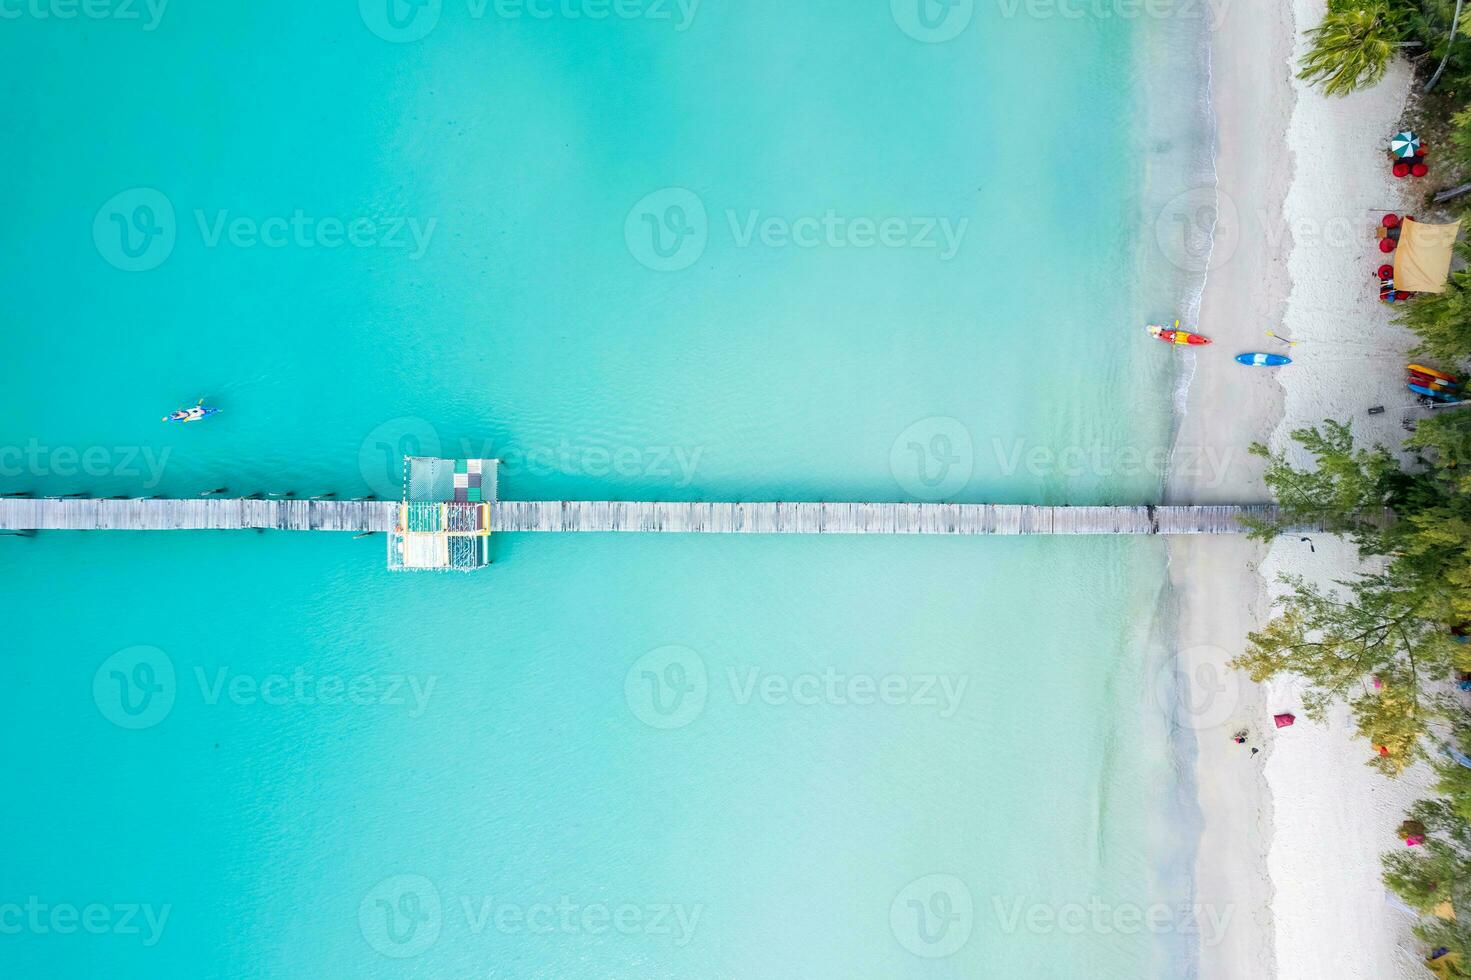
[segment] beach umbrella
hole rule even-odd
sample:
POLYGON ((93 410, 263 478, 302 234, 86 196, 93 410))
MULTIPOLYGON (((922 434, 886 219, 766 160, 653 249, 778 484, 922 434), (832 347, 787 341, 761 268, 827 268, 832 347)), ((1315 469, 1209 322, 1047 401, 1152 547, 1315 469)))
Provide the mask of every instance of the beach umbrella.
POLYGON ((1421 140, 1413 131, 1401 131, 1392 138, 1390 144, 1392 152, 1401 158, 1406 159, 1416 156, 1420 150, 1421 140))

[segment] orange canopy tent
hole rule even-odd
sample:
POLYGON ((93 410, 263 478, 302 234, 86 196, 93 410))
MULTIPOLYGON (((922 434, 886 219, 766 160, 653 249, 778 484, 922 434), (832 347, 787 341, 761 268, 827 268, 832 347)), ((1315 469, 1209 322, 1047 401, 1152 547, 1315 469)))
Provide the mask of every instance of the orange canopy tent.
POLYGON ((1394 286, 1398 291, 1439 293, 1444 291, 1449 274, 1453 249, 1461 222, 1437 225, 1421 223, 1407 218, 1400 224, 1400 234, 1394 260, 1394 286))

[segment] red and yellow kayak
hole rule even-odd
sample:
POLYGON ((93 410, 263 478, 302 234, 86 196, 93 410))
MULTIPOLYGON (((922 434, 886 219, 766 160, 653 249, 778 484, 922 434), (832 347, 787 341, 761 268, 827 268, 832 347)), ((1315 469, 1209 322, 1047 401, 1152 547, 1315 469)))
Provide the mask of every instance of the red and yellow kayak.
POLYGON ((1407 369, 1411 372, 1418 373, 1434 379, 1438 379, 1453 385, 1458 385, 1460 382, 1456 376, 1442 372, 1436 370, 1419 364, 1410 364, 1407 369))
POLYGON ((1179 345, 1190 345, 1194 346, 1211 344, 1211 340, 1201 335, 1188 332, 1179 329, 1179 321, 1176 321, 1173 327, 1167 327, 1159 325, 1149 325, 1147 328, 1151 335, 1164 342, 1179 345))
POLYGON ((1409 381, 1431 389, 1447 391, 1459 391, 1461 386, 1457 383, 1447 381, 1440 377, 1433 377, 1418 370, 1410 370, 1409 375, 1409 381))

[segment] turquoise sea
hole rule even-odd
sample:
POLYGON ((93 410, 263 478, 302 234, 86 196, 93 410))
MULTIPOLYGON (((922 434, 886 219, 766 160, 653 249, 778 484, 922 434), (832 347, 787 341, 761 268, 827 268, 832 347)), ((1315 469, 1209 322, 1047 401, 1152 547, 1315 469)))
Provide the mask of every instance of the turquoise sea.
MULTIPOLYGON (((310 4, 28 0, 0 16, 4 384, 0 386, 0 493, 193 494, 209 490, 394 495, 402 453, 501 456, 503 496, 528 499, 844 499, 1102 503, 1157 500, 1169 438, 1173 352, 1145 345, 1138 325, 1189 304, 1195 269, 1161 255, 1160 208, 1194 185, 1206 143, 1190 17, 1062 16, 1049 5, 925 0, 339 0, 310 4), (199 426, 163 426, 159 416, 204 396, 225 413, 199 426)), ((480 977, 533 978, 1178 977, 1192 972, 1190 761, 1171 719, 1165 552, 1155 541, 500 537, 494 567, 471 576, 389 575, 381 539, 279 534, 56 535, 0 539, 6 806, 0 810, 0 975, 20 977, 480 977), (1172 910, 1162 928, 1143 928, 1129 910, 1172 910)))

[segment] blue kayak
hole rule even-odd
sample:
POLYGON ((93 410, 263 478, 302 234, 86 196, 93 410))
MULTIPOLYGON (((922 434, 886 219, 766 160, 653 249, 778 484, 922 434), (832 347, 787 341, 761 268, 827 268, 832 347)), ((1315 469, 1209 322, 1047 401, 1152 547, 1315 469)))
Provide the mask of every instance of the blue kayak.
POLYGON ((1235 359, 1238 363, 1248 366, 1259 366, 1274 367, 1287 365, 1292 363, 1290 358, 1285 355, 1256 352, 1258 353, 1245 353, 1237 355, 1235 359))

